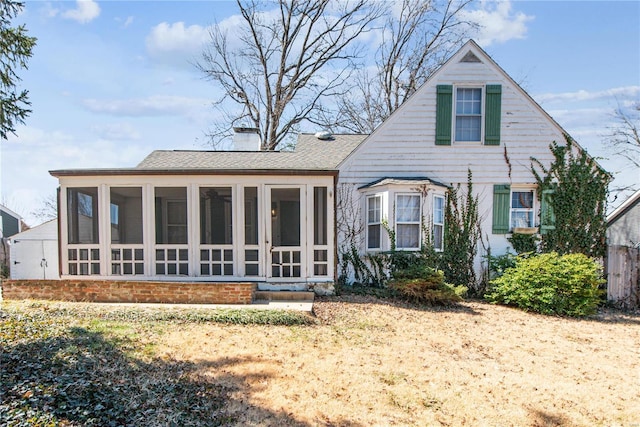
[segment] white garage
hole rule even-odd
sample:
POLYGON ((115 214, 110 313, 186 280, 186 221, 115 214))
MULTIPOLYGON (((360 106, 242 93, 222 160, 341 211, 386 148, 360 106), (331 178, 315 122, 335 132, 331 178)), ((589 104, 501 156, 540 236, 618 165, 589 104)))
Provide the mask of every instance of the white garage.
POLYGON ((10 275, 11 279, 21 280, 28 279, 59 279, 58 234, 58 227, 57 220, 52 220, 15 235, 11 237, 10 242, 11 247, 10 254, 10 275))

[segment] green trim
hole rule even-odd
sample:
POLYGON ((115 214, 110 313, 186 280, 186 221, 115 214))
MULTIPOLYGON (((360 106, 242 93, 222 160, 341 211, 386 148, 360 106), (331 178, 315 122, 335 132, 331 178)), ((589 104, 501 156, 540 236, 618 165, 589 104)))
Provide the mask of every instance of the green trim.
POLYGON ((436 136, 435 145, 451 145, 452 133, 452 119, 453 97, 453 85, 437 85, 436 116, 436 136))
POLYGON ((492 234, 506 234, 509 232, 510 220, 510 193, 511 195, 510 185, 506 184, 494 184, 493 207, 493 211, 492 234))
POLYGON ((485 134, 484 145, 500 145, 501 112, 501 103, 502 85, 486 85, 485 92, 486 99, 485 102, 485 134))
POLYGON ((544 235, 545 234, 552 230, 555 230, 555 221, 556 223, 555 213, 552 202, 552 198, 555 191, 551 189, 542 190, 541 199, 540 224, 540 233, 544 235))

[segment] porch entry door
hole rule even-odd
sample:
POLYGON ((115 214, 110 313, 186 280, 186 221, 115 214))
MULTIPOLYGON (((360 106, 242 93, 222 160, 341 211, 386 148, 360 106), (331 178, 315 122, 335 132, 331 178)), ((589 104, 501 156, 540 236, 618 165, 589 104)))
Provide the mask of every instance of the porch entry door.
POLYGON ((283 281, 294 281, 302 277, 305 265, 304 247, 305 237, 304 232, 305 228, 302 223, 302 219, 305 218, 303 210, 305 197, 303 186, 267 186, 267 201, 266 206, 269 211, 266 216, 267 220, 267 278, 272 282, 283 281))

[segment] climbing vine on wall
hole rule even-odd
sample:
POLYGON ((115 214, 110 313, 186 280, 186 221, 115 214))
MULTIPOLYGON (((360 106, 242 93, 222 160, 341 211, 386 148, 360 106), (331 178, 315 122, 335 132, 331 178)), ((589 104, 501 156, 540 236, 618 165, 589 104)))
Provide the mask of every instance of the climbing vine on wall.
POLYGON ((469 169, 466 191, 463 191, 460 184, 455 187, 450 188, 446 203, 444 233, 444 242, 445 248, 442 254, 442 268, 445 274, 446 281, 453 284, 468 286, 471 291, 475 290, 476 278, 474 264, 478 248, 478 243, 481 236, 477 196, 473 197, 472 174, 469 169))
POLYGON ((539 200, 549 194, 547 201, 555 218, 553 226, 543 231, 541 244, 542 252, 581 253, 593 257, 604 256, 606 248, 606 206, 607 190, 611 177, 583 150, 579 150, 572 138, 565 134, 566 145, 559 145, 554 141, 549 147, 555 159, 547 169, 538 159, 532 158, 532 171, 537 180, 539 200))

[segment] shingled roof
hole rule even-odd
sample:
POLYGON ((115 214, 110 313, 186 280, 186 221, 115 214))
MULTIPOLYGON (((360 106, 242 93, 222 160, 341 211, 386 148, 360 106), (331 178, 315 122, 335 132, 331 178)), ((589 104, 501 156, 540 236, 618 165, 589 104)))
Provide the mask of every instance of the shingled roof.
POLYGON ((335 135, 332 140, 320 140, 311 134, 300 134, 295 151, 195 151, 173 150, 155 150, 138 165, 136 169, 218 169, 231 170, 238 169, 249 170, 253 169, 262 170, 290 170, 294 169, 311 170, 333 170, 367 135, 335 135))
POLYGON ((335 135, 329 140, 320 140, 313 134, 300 134, 294 151, 208 151, 186 150, 155 150, 134 168, 116 169, 106 169, 58 170, 49 172, 55 176, 93 174, 111 174, 178 173, 228 172, 241 171, 246 174, 254 171, 273 172, 282 171, 331 171, 336 170, 337 165, 349 155, 367 136, 363 134, 343 134, 335 135))

